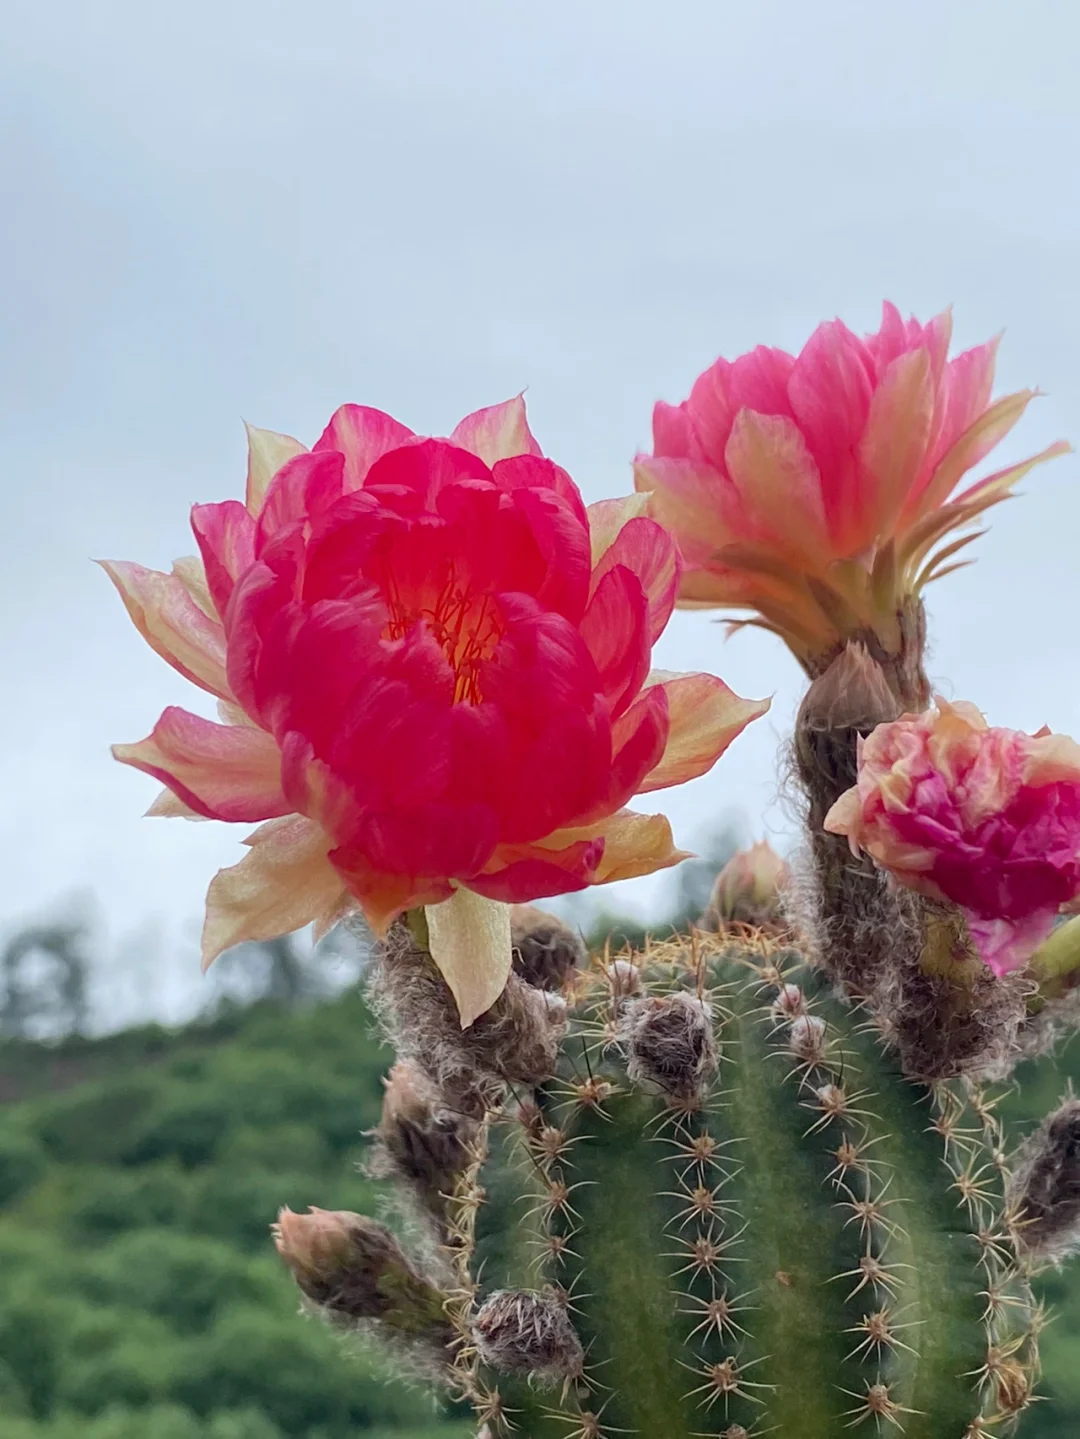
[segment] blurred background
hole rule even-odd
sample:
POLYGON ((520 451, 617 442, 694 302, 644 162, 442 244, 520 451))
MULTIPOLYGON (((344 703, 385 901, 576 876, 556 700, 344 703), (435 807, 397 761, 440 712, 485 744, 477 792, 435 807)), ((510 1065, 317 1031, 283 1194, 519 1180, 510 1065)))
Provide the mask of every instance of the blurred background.
MULTIPOLYGON (((370 1356, 341 1357, 325 1334, 301 1322, 265 1237, 279 1203, 362 1208, 376 1200, 353 1165, 377 1106, 382 1065, 356 986, 364 955, 336 935, 314 956, 305 937, 233 952, 203 981, 195 955, 202 896, 213 870, 238 858, 239 834, 226 826, 142 819, 154 782, 109 760, 108 743, 142 737, 166 703, 200 701, 138 638, 94 558, 124 558, 161 568, 189 549, 189 504, 239 494, 244 471, 243 419, 312 440, 340 402, 374 404, 423 432, 446 433, 465 412, 525 390, 534 432, 591 499, 626 492, 655 398, 679 401, 705 365, 763 342, 797 350, 823 317, 874 328, 884 297, 924 319, 951 303, 961 347, 1004 329, 998 387, 1046 391, 1002 450, 1001 464, 1080 431, 1080 110, 1075 81, 1080 12, 1055 0, 913 0, 893 8, 841 0, 546 0, 378 0, 192 0, 175 8, 118 0, 42 0, 6 10, 0 61, 0 406, 4 467, 0 487, 0 1097, 0 1411, 5 1439, 309 1439, 454 1433, 421 1395, 388 1385, 370 1356)), ((945 695, 974 699, 997 724, 1080 733, 1076 459, 1036 473, 978 546, 979 562, 931 593, 932 675, 945 695)), ((587 929, 659 927, 688 914, 729 846, 766 835, 783 852, 794 840, 776 758, 799 695, 799 674, 778 643, 682 613, 659 645, 658 665, 716 670, 743 696, 775 695, 773 708, 706 778, 655 800, 702 865, 563 907, 587 929)), ((1053 1281, 1048 1384, 1060 1402, 1035 1409, 1026 1433, 1065 1436, 1080 1426, 1080 1279, 1053 1281)), ((1026 1074, 1015 1121, 1045 1105, 1080 1057, 1026 1074)))

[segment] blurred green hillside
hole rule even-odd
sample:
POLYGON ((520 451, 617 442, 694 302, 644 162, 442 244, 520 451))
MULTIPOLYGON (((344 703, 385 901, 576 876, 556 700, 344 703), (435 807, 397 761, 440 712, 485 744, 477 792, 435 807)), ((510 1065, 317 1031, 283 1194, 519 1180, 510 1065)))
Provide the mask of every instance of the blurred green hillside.
POLYGON ((301 1010, 264 1003, 171 1034, 153 1025, 95 1041, 72 1037, 50 1046, 14 1039, 0 1044, 0 1430, 4 1439, 343 1439, 358 1434, 440 1439, 475 1433, 474 1426, 441 1422, 427 1396, 386 1380, 369 1354, 347 1354, 320 1325, 298 1318, 296 1292, 268 1242, 268 1227, 281 1203, 370 1210, 380 1202, 375 1187, 356 1172, 362 1130, 376 1121, 387 1057, 373 1041, 369 1016, 355 990, 332 1003, 301 1010))
MULTIPOLYGON (((76 1035, 50 1045, 12 1037, 0 1042, 0 1434, 5 1439, 347 1439, 358 1434, 406 1439, 466 1439, 475 1426, 438 1416, 427 1396, 386 1380, 375 1358, 359 1349, 349 1354, 318 1325, 298 1317, 295 1292, 270 1246, 267 1228, 280 1204, 378 1211, 381 1195, 357 1170, 362 1131, 376 1122, 388 1054, 377 1045, 363 1000, 354 988, 337 999, 306 1007, 264 1001, 173 1032, 151 1025, 93 1041, 76 1035)), ((1045 1334, 1046 1391, 1056 1402, 1037 1406, 1021 1431, 1031 1439, 1054 1439, 1080 1432, 1080 1264, 1044 1286, 1059 1319, 1045 1334)), ((1009 1113, 1019 1132, 1053 1103, 1070 1075, 1080 1082, 1080 1044, 1060 1066, 1029 1066, 1009 1113)))

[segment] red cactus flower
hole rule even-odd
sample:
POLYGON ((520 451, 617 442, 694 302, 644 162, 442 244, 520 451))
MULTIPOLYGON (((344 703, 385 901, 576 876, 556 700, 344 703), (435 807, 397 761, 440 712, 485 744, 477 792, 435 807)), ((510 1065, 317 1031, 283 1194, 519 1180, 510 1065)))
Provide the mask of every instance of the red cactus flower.
POLYGON ((1080 744, 1045 729, 1034 735, 989 726, 974 705, 937 699, 935 709, 878 726, 860 745, 858 782, 835 803, 825 821, 826 830, 847 836, 854 852, 864 851, 905 886, 962 907, 974 941, 987 964, 999 974, 1021 967, 1051 931, 1060 907, 1080 895, 1080 744))
MULTIPOLYGON (((630 797, 701 775, 766 704, 743 701, 713 676, 649 674, 650 650, 673 609, 679 571, 677 550, 639 495, 586 508, 570 476, 538 451, 519 399, 470 415, 446 441, 418 437, 384 413, 349 404, 339 409, 310 453, 290 437, 252 430, 246 500, 194 506, 191 520, 202 558, 178 561, 170 576, 120 562, 105 565, 139 630, 160 655, 220 701, 221 725, 170 707, 145 741, 115 747, 116 757, 159 778, 168 790, 152 811, 264 824, 248 839, 250 854, 211 883, 203 943, 206 962, 239 940, 269 937, 313 921, 320 930, 358 904, 378 933, 406 909, 476 896, 516 903, 654 870, 680 860, 665 818, 626 810, 630 797)), ((494 1002, 509 968, 509 940, 490 973, 463 955, 468 975, 446 973, 466 1020, 494 1002)))
POLYGON ((991 402, 996 340, 947 359, 952 322, 948 310, 923 326, 886 303, 879 332, 860 339, 838 320, 820 325, 798 356, 761 346, 731 362, 721 358, 700 376, 681 405, 656 404, 653 420, 654 452, 635 461, 636 486, 654 496, 654 515, 677 535, 685 562, 679 602, 690 607, 727 607, 757 612, 752 622, 779 633, 811 673, 846 638, 874 633, 890 654, 900 649, 900 615, 926 584, 956 566, 951 560, 975 535, 942 542, 1001 500, 1034 465, 1070 448, 1062 442, 1027 460, 982 478, 953 498, 957 484, 1014 426, 1036 392, 1027 389, 991 402))

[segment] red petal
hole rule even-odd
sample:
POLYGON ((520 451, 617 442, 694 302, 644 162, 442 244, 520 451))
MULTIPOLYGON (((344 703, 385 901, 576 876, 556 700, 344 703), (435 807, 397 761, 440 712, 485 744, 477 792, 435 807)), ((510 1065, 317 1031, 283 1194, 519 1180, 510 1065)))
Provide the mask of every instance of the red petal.
POLYGON ((342 496, 345 458, 338 452, 323 450, 296 456, 280 469, 269 486, 258 521, 255 545, 256 554, 260 556, 278 531, 284 530, 294 522, 320 514, 342 496))
POLYGON ((646 597, 649 644, 655 643, 664 629, 674 608, 682 568, 677 546, 671 533, 649 517, 632 518, 623 526, 596 566, 592 576, 592 590, 594 594, 602 578, 614 567, 623 565, 638 577, 646 597))
POLYGON ((208 588, 218 613, 223 616, 237 579, 254 562, 255 522, 245 505, 233 500, 220 503, 193 506, 191 522, 204 564, 208 588))
POLYGON ((601 688, 609 704, 612 717, 617 718, 637 695, 648 673, 651 648, 648 625, 648 604, 640 578, 624 565, 616 565, 605 573, 596 586, 580 626, 580 632, 599 671, 601 688))

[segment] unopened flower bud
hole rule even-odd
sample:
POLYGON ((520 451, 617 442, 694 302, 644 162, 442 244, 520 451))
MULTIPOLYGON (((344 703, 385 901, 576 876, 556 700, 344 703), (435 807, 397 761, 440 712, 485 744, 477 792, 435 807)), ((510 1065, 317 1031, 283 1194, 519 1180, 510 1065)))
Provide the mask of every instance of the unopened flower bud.
POLYGON ((386 1226, 352 1212, 312 1209, 304 1216, 283 1207, 271 1232, 278 1251, 291 1270, 302 1293, 338 1320, 376 1320, 404 1336, 448 1342, 449 1332, 444 1313, 445 1295, 416 1270, 386 1226))
POLYGON ((1014 1170, 1009 1196, 1016 1218, 1016 1241, 1024 1251, 1041 1259, 1059 1260, 1080 1247, 1080 1101, 1071 1099, 1063 1103, 1021 1147, 1014 1170))
POLYGON ((690 1101, 698 1096, 705 1081, 717 1069, 717 1055, 710 1006, 693 994, 676 992, 663 997, 637 999, 627 1006, 620 1020, 619 1035, 627 1050, 627 1070, 630 1080, 651 1082, 673 1098, 690 1101))
POLYGON ((557 917, 532 906, 513 906, 511 914, 513 957, 513 968, 527 983, 543 990, 560 991, 587 959, 587 952, 581 936, 557 917))
POLYGON ((722 929, 727 925, 742 924, 758 927, 777 923, 782 917, 781 891, 788 878, 787 865, 766 841, 759 841, 747 850, 738 852, 730 858, 718 875, 704 920, 705 928, 722 929))
POLYGON ((395 1174, 413 1188, 424 1207, 441 1219, 445 1213, 447 1198, 453 1191, 458 1175, 468 1166, 479 1130, 478 1121, 446 1105, 426 1073, 411 1060, 400 1060, 387 1075, 381 1121, 375 1133, 381 1145, 372 1166, 374 1173, 395 1174))
POLYGON ((494 1293, 480 1307, 473 1320, 473 1338, 481 1361, 501 1373, 527 1375, 540 1382, 571 1378, 581 1373, 584 1357, 582 1346, 569 1317, 564 1299, 550 1286, 541 1291, 505 1290, 494 1293))

